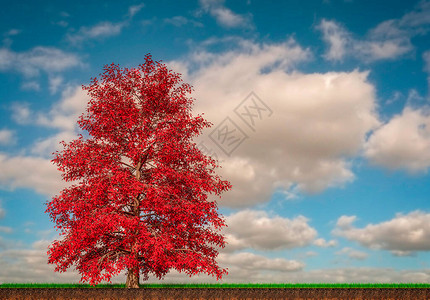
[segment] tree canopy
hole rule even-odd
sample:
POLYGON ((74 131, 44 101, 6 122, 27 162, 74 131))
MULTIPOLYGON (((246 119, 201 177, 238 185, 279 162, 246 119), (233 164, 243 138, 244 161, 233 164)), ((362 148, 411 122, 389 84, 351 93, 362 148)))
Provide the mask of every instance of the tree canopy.
POLYGON ((55 152, 53 162, 62 173, 63 180, 72 184, 48 201, 46 211, 61 232, 62 238, 53 242, 48 251, 48 263, 56 265, 55 271, 64 272, 74 264, 81 275, 81 282, 88 281, 93 285, 109 280, 123 270, 127 270, 127 287, 138 287, 140 273, 147 281, 149 272, 161 279, 173 268, 190 276, 203 272, 220 279, 228 270, 219 268, 215 259, 219 252, 212 246, 225 247, 224 237, 216 231, 227 225, 218 214, 216 201, 211 202, 206 199, 209 193, 218 195, 231 188, 230 183, 216 175, 214 169, 220 167, 214 159, 203 154, 191 140, 195 136, 199 135, 203 128, 213 125, 201 116, 193 117, 190 112, 194 99, 188 96, 192 91, 192 86, 182 82, 180 74, 173 72, 160 62, 154 62, 148 53, 144 63, 135 68, 121 68, 116 64, 106 65, 100 79, 94 78, 88 86, 83 86, 90 98, 87 108, 78 121, 79 127, 88 133, 87 139, 81 134, 70 143, 62 142, 63 150, 55 152))

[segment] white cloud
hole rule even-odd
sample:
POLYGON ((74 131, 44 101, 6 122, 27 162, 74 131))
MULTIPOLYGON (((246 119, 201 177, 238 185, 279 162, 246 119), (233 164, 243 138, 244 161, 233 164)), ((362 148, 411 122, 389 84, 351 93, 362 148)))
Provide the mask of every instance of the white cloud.
POLYGON ((187 24, 191 24, 194 26, 198 27, 202 27, 204 25, 199 22, 186 18, 182 16, 176 16, 169 18, 165 18, 164 21, 166 23, 171 24, 174 26, 179 27, 183 26, 187 24))
POLYGON ((336 225, 338 226, 336 227, 343 229, 347 229, 351 228, 351 224, 356 220, 356 216, 341 216, 338 220, 336 225))
POLYGON ((70 86, 62 92, 61 100, 46 114, 32 112, 27 104, 15 103, 12 107, 12 118, 20 124, 32 124, 45 126, 60 129, 60 132, 52 136, 36 141, 30 150, 33 156, 12 156, 0 153, 0 169, 2 169, 0 176, 0 185, 6 188, 31 188, 39 193, 51 196, 59 191, 67 185, 61 180, 61 174, 50 161, 52 157, 51 153, 63 149, 59 142, 63 140, 67 142, 77 138, 78 125, 77 124, 78 116, 83 113, 88 102, 88 97, 84 91, 78 86, 70 86), (22 169, 31 169, 33 172, 21 172, 22 169))
POLYGON ((11 29, 5 33, 3 34, 6 36, 13 36, 17 35, 21 33, 21 30, 13 28, 14 29, 11 29))
POLYGON ((40 139, 32 146, 31 153, 37 155, 44 157, 50 157, 52 152, 62 149, 61 141, 69 142, 77 138, 78 128, 78 117, 85 111, 89 98, 85 91, 84 92, 80 86, 69 86, 63 90, 60 101, 53 105, 53 106, 49 112, 44 114, 43 113, 33 114, 37 116, 31 121, 38 125, 59 129, 61 131, 47 138, 40 139))
POLYGON ((15 135, 14 131, 6 129, 0 129, 0 145, 7 145, 14 144, 16 141, 15 135))
POLYGON ((394 39, 387 41, 368 41, 361 43, 357 43, 354 48, 354 49, 363 60, 368 60, 393 59, 403 55, 407 53, 412 50, 412 46, 408 40, 404 39, 394 39))
POLYGON ((344 254, 345 254, 350 258, 358 260, 363 260, 367 258, 368 256, 368 254, 364 252, 355 250, 354 249, 347 247, 345 247, 335 253, 339 255, 344 254))
POLYGON ((318 256, 318 253, 313 251, 308 251, 304 253, 305 257, 309 257, 318 256))
POLYGON ((65 186, 61 179, 61 175, 57 168, 50 161, 50 159, 44 159, 39 157, 21 156, 9 156, 0 152, 0 168, 3 172, 0 172, 0 186, 6 190, 18 188, 31 188, 41 194, 52 196, 62 190, 65 186), (24 172, 21 170, 33 170, 30 172, 24 172))
POLYGON ((317 234, 316 230, 308 225, 308 219, 300 215, 292 220, 276 216, 270 219, 265 211, 259 211, 245 210, 231 215, 226 218, 227 227, 223 229, 227 234, 227 244, 223 251, 231 252, 239 249, 252 248, 260 250, 270 250, 289 249, 299 247, 303 247, 310 244, 317 234))
POLYGON ((425 101, 426 101, 425 97, 421 96, 419 92, 415 89, 410 89, 408 92, 408 94, 406 100, 405 107, 422 107, 426 105, 425 101))
POLYGON ((6 233, 10 233, 14 230, 10 227, 4 226, 0 226, 0 232, 6 233))
POLYGON ((430 51, 427 51, 423 53, 423 57, 425 64, 424 70, 429 73, 430 73, 430 51))
POLYGON ((63 83, 63 78, 60 76, 50 76, 49 79, 49 89, 51 93, 51 94, 55 94, 58 90, 59 88, 63 83))
POLYGON ((82 63, 77 55, 65 52, 59 49, 51 47, 43 47, 39 46, 25 52, 14 52, 6 48, 0 48, 0 71, 17 71, 29 77, 38 75, 42 71, 49 72, 47 73, 59 72, 69 68, 82 65, 82 63))
POLYGON ((342 60, 347 54, 369 62, 370 61, 382 59, 393 59, 404 55, 411 52, 414 48, 411 43, 411 38, 417 35, 426 35, 430 30, 430 1, 420 1, 411 12, 406 13, 400 18, 387 20, 382 22, 368 32, 366 38, 362 39, 354 39, 350 33, 339 24, 333 21, 322 20, 319 27, 323 32, 323 39, 328 43, 329 47, 325 57, 330 60, 342 60))
POLYGON ((46 240, 40 240, 32 244, 31 249, 25 249, 14 247, 11 245, 7 245, 7 249, 0 252, 0 262, 1 266, 0 271, 0 283, 15 283, 19 282, 26 283, 47 283, 52 282, 63 283, 74 282, 78 284, 80 277, 76 270, 71 269, 64 273, 54 272, 55 266, 47 263, 47 249, 50 243, 46 240))
POLYGON ((52 158, 52 153, 56 151, 61 151, 63 148, 60 142, 62 141, 69 142, 77 138, 77 134, 74 132, 65 130, 47 138, 37 140, 33 145, 30 151, 32 155, 36 155, 40 157, 47 158, 52 158))
POLYGON ((233 267, 239 267, 246 270, 271 271, 284 272, 288 272, 297 271, 303 269, 304 263, 299 262, 294 260, 288 260, 279 258, 271 259, 265 257, 260 255, 256 255, 251 253, 245 252, 240 253, 226 254, 219 254, 219 261, 226 265, 233 267))
POLYGON ((356 228, 351 225, 356 216, 349 217, 345 216, 340 217, 338 221, 338 225, 331 233, 335 235, 344 237, 351 241, 355 241, 363 246, 373 249, 383 249, 391 251, 395 255, 409 255, 414 251, 430 251, 430 215, 417 210, 405 215, 398 213, 394 219, 376 224, 370 224, 363 228, 356 228))
POLYGON ((70 86, 63 90, 61 97, 61 100, 52 107, 48 114, 39 114, 36 121, 40 125, 61 129, 67 131, 74 131, 77 127, 77 121, 79 116, 84 112, 88 102, 89 98, 85 91, 84 92, 80 86, 70 86))
POLYGON ((13 29, 8 30, 8 31, 3 33, 3 37, 4 37, 2 41, 3 42, 3 46, 8 47, 9 47, 12 45, 13 41, 11 37, 17 35, 21 33, 21 30, 13 28, 13 29))
POLYGON ((398 169, 404 169, 411 173, 426 172, 430 166, 430 114, 425 108, 415 109, 406 106, 401 115, 396 115, 387 123, 378 128, 370 137, 365 147, 365 155, 372 164, 379 165, 393 170, 398 169))
POLYGON ((107 37, 112 36, 118 35, 126 24, 125 22, 115 23, 104 21, 106 22, 101 22, 91 27, 84 27, 86 26, 81 27, 77 33, 73 34, 67 34, 67 38, 69 42, 75 45, 78 45, 83 42, 88 40, 107 37))
POLYGON ((430 51, 427 51, 423 53, 423 59, 425 64, 424 69, 428 74, 427 80, 428 84, 428 99, 430 99, 430 51))
POLYGON ((323 34, 323 40, 329 45, 329 49, 324 57, 329 60, 342 60, 345 55, 347 46, 351 41, 350 34, 342 27, 336 23, 332 21, 328 21, 323 19, 320 24, 317 28, 321 30, 323 34))
MULTIPOLYGON (((222 205, 233 207, 244 207, 267 201, 276 187, 286 190, 304 191, 314 193, 333 186, 341 186, 354 179, 350 164, 347 159, 358 154, 364 144, 367 133, 379 124, 375 108, 376 104, 373 86, 367 82, 367 73, 355 71, 348 73, 303 74, 291 71, 296 65, 311 58, 309 50, 303 49, 292 40, 277 44, 266 44, 260 45, 241 40, 236 50, 215 54, 203 50, 195 52, 188 60, 172 62, 168 66, 179 67, 178 71, 184 74, 184 81, 191 83, 195 90, 192 96, 196 99, 192 114, 204 113, 206 119, 213 123, 212 128, 203 130, 202 135, 195 139, 197 145, 202 144, 213 152, 206 153, 221 160, 222 169, 218 169, 218 174, 231 182, 233 188, 222 196, 222 205), (227 157, 209 136, 226 118, 230 117, 249 137, 227 157), (273 112, 269 118, 268 111, 263 112, 261 119, 255 118, 255 131, 251 130, 234 112, 244 99, 252 90, 273 112)), ((239 109, 253 109, 246 104, 239 109)))
POLYGON ((389 105, 398 101, 403 96, 401 92, 397 91, 394 91, 392 97, 391 97, 387 100, 386 100, 385 104, 389 105))
POLYGON ((229 9, 224 6, 224 0, 200 0, 200 4, 203 10, 210 13, 216 20, 219 25, 229 28, 240 27, 251 27, 250 15, 246 16, 240 15, 235 13, 229 9))
POLYGON ((416 256, 416 253, 414 252, 408 251, 394 250, 390 252, 393 254, 391 255, 400 257, 407 256, 416 256))
POLYGON ((396 20, 391 19, 393 20, 390 20, 384 21, 378 24, 375 28, 371 29, 369 33, 372 37, 376 38, 385 39, 394 38, 408 34, 407 33, 407 32, 399 27, 396 22, 396 20))
POLYGON ((322 238, 321 238, 314 240, 313 244, 319 247, 323 247, 325 248, 329 247, 333 247, 337 245, 337 241, 335 240, 333 240, 327 241, 322 238))
MULTIPOLYGON (((16 102, 12 104, 10 108, 12 112, 12 118, 17 124, 26 125, 30 124, 44 126, 52 128, 57 128, 68 133, 61 132, 60 135, 75 133, 78 127, 77 122, 79 116, 85 111, 89 98, 85 91, 84 92, 80 86, 66 86, 62 91, 60 100, 52 106, 48 113, 33 111, 28 103, 22 102, 16 102)), ((61 78, 52 78, 51 87, 56 89, 58 85, 62 84, 62 79, 61 78)))
POLYGON ((362 40, 355 39, 343 26, 333 21, 323 19, 317 28, 321 30, 323 35, 323 40, 327 43, 329 48, 324 56, 328 60, 337 61, 341 61, 347 56, 352 56, 367 62, 384 59, 393 59, 410 52, 413 48, 408 37, 406 32, 400 30, 392 26, 391 22, 382 23, 377 27, 369 32, 368 37, 362 40))
POLYGON ((62 20, 54 23, 55 24, 62 27, 67 27, 69 23, 66 21, 62 20))
POLYGON ((128 10, 128 15, 131 19, 132 18, 144 7, 144 4, 142 3, 138 5, 136 5, 130 6, 128 10))
POLYGON ((5 209, 1 206, 1 201, 0 203, 0 220, 4 218, 6 214, 6 213, 5 209))
POLYGON ((0 168, 2 171, 0 175, 0 185, 6 188, 30 188, 39 193, 51 196, 60 191, 67 185, 61 179, 61 174, 50 161, 52 158, 52 152, 63 149, 59 142, 63 140, 67 142, 76 139, 78 128, 77 124, 78 116, 84 112, 89 99, 86 93, 78 86, 68 86, 62 93, 61 100, 46 114, 32 112, 27 104, 15 103, 12 107, 12 118, 20 124, 32 124, 45 126, 60 129, 60 132, 52 136, 36 141, 31 148, 31 154, 37 156, 12 156, 0 153, 0 168), (31 169, 33 172, 26 172, 22 173, 21 169, 31 169))
POLYGON ((38 82, 34 81, 27 81, 22 84, 21 87, 24 90, 31 90, 40 91, 40 84, 38 82))
POLYGON ((17 123, 23 125, 27 124, 31 122, 31 115, 32 113, 29 107, 29 103, 20 103, 16 102, 11 105, 12 117, 12 119, 17 123))
POLYGON ((246 19, 243 17, 232 12, 231 10, 224 7, 218 7, 220 8, 215 8, 211 9, 211 13, 216 19, 219 23, 227 27, 237 27, 242 26, 246 23, 246 19))
POLYGON ((408 28, 414 28, 417 34, 425 34, 429 29, 428 25, 430 25, 430 1, 420 1, 416 6, 414 10, 404 15, 401 19, 397 21, 400 26, 408 28))
POLYGON ((173 25, 179 27, 184 25, 188 23, 188 19, 182 16, 176 16, 169 18, 165 18, 164 20, 165 22, 173 25))

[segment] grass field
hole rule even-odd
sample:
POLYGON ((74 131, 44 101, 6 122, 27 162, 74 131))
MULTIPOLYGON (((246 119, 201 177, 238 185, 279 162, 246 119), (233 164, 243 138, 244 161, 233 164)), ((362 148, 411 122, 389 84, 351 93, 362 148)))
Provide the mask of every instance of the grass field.
MULTIPOLYGON (((248 283, 250 284, 141 284, 140 288, 430 288, 430 284, 414 283, 391 283, 387 284, 363 283, 341 283, 337 284, 317 283, 300 283, 272 284, 264 283, 254 284, 248 283)), ((0 288, 125 288, 125 284, 100 284, 96 286, 92 286, 88 284, 65 284, 43 283, 5 283, 0 284, 0 288)))

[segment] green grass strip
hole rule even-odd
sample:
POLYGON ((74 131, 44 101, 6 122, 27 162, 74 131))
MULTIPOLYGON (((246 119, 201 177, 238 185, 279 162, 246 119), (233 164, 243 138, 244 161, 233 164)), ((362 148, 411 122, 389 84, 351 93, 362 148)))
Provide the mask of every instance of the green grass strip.
MULTIPOLYGON (((389 283, 385 284, 373 283, 294 283, 296 284, 290 283, 280 284, 262 283, 234 284, 230 283, 220 284, 148 284, 140 284, 140 288, 430 288, 430 284, 422 283, 389 283)), ((41 283, 5 283, 0 285, 0 288, 125 288, 125 284, 100 284, 96 286, 92 286, 88 284, 71 284, 41 283)))

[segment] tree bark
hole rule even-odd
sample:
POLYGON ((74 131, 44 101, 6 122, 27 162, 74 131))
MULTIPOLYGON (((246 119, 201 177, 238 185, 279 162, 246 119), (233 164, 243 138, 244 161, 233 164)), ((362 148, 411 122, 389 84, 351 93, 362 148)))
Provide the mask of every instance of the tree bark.
POLYGON ((139 271, 137 267, 136 268, 128 269, 126 284, 126 288, 139 288, 139 271))

